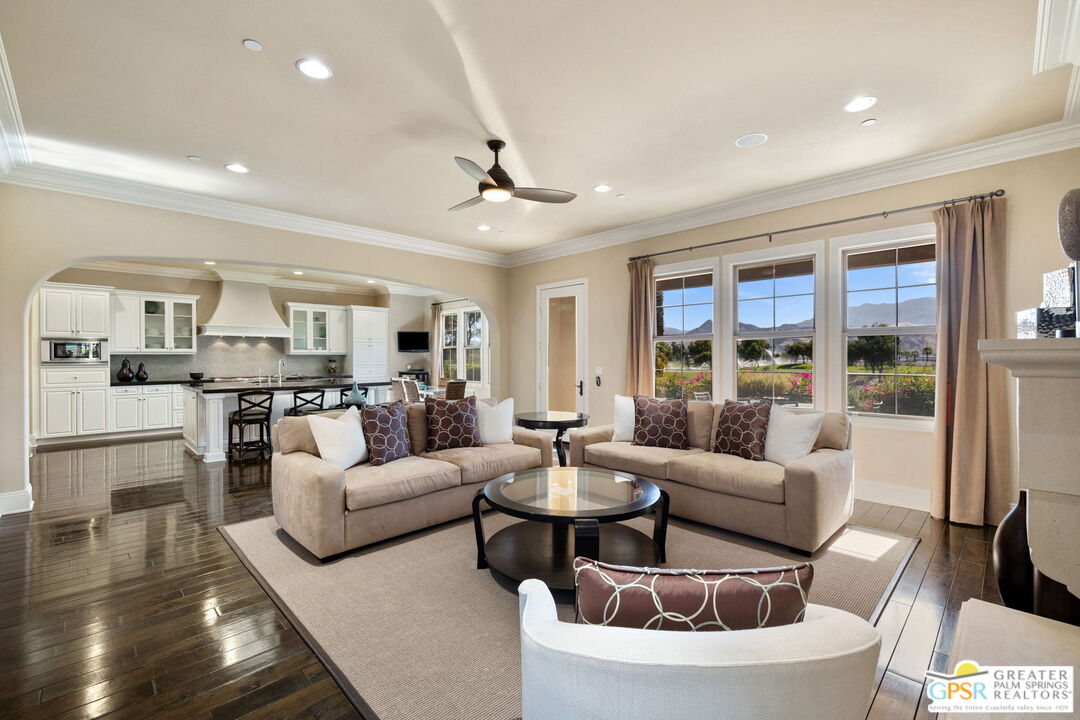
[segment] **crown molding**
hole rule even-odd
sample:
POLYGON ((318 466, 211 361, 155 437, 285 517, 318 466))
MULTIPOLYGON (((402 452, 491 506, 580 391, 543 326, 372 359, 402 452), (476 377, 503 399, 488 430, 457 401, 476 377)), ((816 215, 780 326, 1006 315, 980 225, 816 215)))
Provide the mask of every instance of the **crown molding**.
POLYGON ((1080 64, 1073 66, 1070 83, 1067 92, 1064 116, 1064 121, 1068 123, 1080 123, 1080 64))
POLYGON ((513 267, 623 244, 743 218, 993 165, 1080 147, 1080 124, 1061 121, 959 146, 905 158, 712 205, 697 209, 512 254, 507 257, 507 265, 513 267))
POLYGON ((220 281, 219 276, 211 270, 207 270, 146 264, 123 261, 95 261, 72 265, 72 269, 160 276, 165 277, 214 281, 220 281))
POLYGON ((494 252, 478 250, 426 239, 261 207, 99 175, 37 164, 27 166, 17 165, 0 178, 0 182, 115 201, 312 235, 327 237, 443 258, 496 266, 504 266, 506 256, 494 252))
POLYGON ((357 295, 377 295, 378 291, 373 287, 361 287, 311 281, 296 280, 281 278, 275 278, 268 283, 271 287, 322 292, 330 292, 357 295))
POLYGON ((2 40, 0 38, 0 174, 7 173, 15 167, 29 165, 31 161, 20 113, 15 93, 14 86, 2 40))
POLYGON ((1080 65, 1080 0, 1040 0, 1038 5, 1033 70, 1033 75, 1071 63, 1080 65))

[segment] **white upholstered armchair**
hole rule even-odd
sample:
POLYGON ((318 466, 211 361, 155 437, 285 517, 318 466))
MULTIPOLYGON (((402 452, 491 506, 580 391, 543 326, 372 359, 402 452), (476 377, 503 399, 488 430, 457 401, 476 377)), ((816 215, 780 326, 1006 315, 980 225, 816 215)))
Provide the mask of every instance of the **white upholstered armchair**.
POLYGON ((827 606, 808 605, 804 622, 791 625, 753 630, 695 633, 578 625, 559 621, 551 593, 543 582, 530 578, 519 585, 521 639, 523 720, 565 720, 572 717, 593 720, 704 720, 711 718, 758 720, 769 718, 828 718, 832 720, 864 720, 870 703, 881 634, 862 618, 827 606))

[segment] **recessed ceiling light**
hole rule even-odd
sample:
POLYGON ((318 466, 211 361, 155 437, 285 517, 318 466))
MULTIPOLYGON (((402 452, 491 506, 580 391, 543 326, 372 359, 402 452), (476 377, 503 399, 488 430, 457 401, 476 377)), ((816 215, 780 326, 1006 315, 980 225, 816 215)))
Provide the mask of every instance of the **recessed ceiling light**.
POLYGON ((370 279, 366 281, 369 284, 374 284, 375 282, 374 280, 370 279))
POLYGON ((613 188, 613 186, 606 184, 599 184, 593 187, 594 191, 601 193, 605 193, 611 191, 613 188))
POLYGON ((768 137, 765 133, 751 133, 742 136, 736 139, 735 145, 741 148, 750 148, 758 146, 767 141, 768 137))
POLYGON ((215 261, 211 261, 207 260, 209 261, 204 261, 204 264, 207 265, 216 265, 216 263, 215 261))
POLYGON ((329 66, 317 59, 313 58, 304 58, 296 61, 296 66, 299 71, 310 78, 322 80, 332 77, 332 71, 329 66))
POLYGON ((620 193, 616 195, 617 200, 618 199, 624 199, 628 196, 624 195, 626 194, 620 193))
POLYGON ((304 274, 303 271, 295 270, 297 271, 293 271, 293 274, 296 275, 302 275, 304 274))
POLYGON ((861 122, 861 125, 865 127, 869 127, 876 124, 879 121, 875 118, 869 118, 861 122))
POLYGON ((480 231, 487 231, 491 229, 490 225, 482 224, 478 225, 476 229, 480 231))
POLYGON ((232 162, 225 165, 226 169, 232 172, 240 174, 244 174, 249 172, 248 168, 242 164, 237 162, 232 162))
POLYGON ((249 50, 258 52, 263 50, 263 45, 256 40, 252 39, 244 39, 242 42, 243 46, 249 50))
POLYGON ((204 159, 202 157, 195 155, 189 155, 188 154, 187 159, 194 162, 200 162, 204 159))
POLYGON ((842 107, 844 111, 853 113, 865 110, 873 106, 878 100, 878 98, 873 96, 857 96, 842 107))

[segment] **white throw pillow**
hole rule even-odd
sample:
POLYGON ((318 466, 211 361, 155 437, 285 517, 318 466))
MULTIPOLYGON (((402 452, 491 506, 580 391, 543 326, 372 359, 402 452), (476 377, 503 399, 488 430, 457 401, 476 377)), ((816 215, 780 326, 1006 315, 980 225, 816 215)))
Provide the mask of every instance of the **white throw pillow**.
POLYGON ((764 459, 784 466, 810 453, 818 436, 824 417, 824 412, 796 413, 786 407, 772 404, 765 440, 764 459))
POLYGON ((508 398, 497 404, 478 402, 476 406, 478 431, 482 445, 513 443, 513 432, 514 402, 513 398, 508 398))
POLYGON ((326 461, 339 468, 345 470, 368 459, 368 452, 359 413, 356 407, 351 407, 337 418, 329 418, 317 415, 309 415, 307 419, 321 457, 326 461))
POLYGON ((614 430, 612 441, 619 442, 631 442, 633 438, 635 425, 635 406, 633 397, 616 394, 614 401, 614 430))

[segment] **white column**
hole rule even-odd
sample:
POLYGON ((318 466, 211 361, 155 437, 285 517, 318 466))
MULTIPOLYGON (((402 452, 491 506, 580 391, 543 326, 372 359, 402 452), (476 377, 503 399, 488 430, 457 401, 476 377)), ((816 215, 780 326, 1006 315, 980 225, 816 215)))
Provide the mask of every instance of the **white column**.
MULTIPOLYGON (((205 417, 205 449, 202 460, 207 463, 226 461, 227 439, 227 428, 222 394, 203 394, 202 412, 200 412, 200 420, 205 417)), ((200 429, 204 426, 204 422, 200 422, 200 429)))

